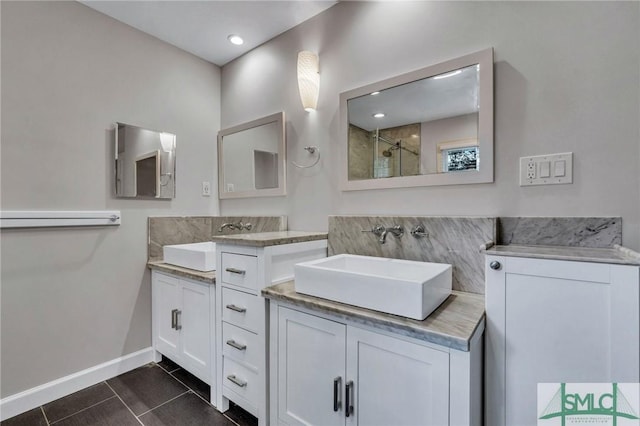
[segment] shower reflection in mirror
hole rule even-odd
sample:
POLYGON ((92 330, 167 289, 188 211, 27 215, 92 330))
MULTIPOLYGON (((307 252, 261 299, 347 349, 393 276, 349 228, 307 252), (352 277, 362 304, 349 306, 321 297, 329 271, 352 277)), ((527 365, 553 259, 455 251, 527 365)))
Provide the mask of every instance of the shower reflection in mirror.
POLYGON ((479 65, 474 65, 400 85, 348 100, 349 128, 348 142, 349 146, 348 164, 349 180, 372 179, 478 170, 478 159, 479 65))
POLYGON ((115 123, 115 193, 117 197, 128 198, 149 198, 170 199, 175 197, 175 159, 176 135, 169 133, 150 130, 122 123, 115 123))

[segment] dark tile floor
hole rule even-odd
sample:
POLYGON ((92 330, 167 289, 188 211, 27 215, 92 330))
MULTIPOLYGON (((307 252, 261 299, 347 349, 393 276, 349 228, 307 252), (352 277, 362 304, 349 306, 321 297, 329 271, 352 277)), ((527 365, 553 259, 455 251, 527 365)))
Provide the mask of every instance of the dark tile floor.
POLYGON ((144 366, 77 392, 2 422, 0 426, 86 426, 90 425, 103 426, 165 426, 200 425, 223 426, 257 426, 257 419, 233 403, 227 412, 221 414, 207 402, 209 397, 209 386, 164 357, 162 362, 144 366))

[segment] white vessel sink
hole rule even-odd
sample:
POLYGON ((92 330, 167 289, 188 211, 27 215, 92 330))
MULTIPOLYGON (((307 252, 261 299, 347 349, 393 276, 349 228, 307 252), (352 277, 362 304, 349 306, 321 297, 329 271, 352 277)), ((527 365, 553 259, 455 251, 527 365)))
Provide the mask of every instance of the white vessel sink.
POLYGON ((294 270, 296 292, 419 320, 423 320, 437 308, 450 295, 452 286, 452 265, 445 264, 343 254, 296 264, 294 270))
POLYGON ((216 255, 215 248, 216 244, 212 242, 204 242, 199 243, 172 245, 163 246, 163 252, 164 262, 169 264, 205 272, 216 270, 216 255))

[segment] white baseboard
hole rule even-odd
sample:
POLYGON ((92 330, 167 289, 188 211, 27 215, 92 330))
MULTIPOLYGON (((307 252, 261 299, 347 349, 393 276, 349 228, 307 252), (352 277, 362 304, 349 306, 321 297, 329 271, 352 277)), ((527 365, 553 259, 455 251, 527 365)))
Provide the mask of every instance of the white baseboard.
POLYGON ((0 422, 65 396, 149 363, 154 361, 155 355, 153 348, 149 347, 81 371, 7 397, 0 400, 0 422))

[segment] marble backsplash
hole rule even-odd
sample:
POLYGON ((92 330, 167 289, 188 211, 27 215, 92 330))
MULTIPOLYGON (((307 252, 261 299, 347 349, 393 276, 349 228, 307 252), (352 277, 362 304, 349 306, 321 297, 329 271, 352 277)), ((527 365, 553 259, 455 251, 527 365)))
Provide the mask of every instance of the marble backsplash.
POLYGON ((394 216, 329 216, 328 256, 344 253, 453 264, 453 290, 484 294, 484 254, 480 252, 481 245, 497 239, 497 218, 485 217, 446 217, 394 216), (362 230, 370 230, 377 224, 387 227, 398 225, 405 227, 405 234, 399 238, 389 233, 385 244, 379 244, 377 235, 362 230), (410 231, 420 223, 425 227, 428 237, 418 238, 411 235, 410 231))
POLYGON ((615 244, 622 244, 622 217, 500 217, 498 223, 498 243, 502 245, 542 245, 599 248, 611 248, 615 244))
POLYGON ((181 217, 148 217, 148 260, 153 261, 161 260, 163 256, 162 249, 163 245, 178 244, 183 244, 210 241, 212 236, 260 232, 283 231, 287 229, 287 216, 266 216, 262 217, 252 216, 183 216, 181 217), (252 224, 252 229, 242 231, 226 229, 219 233, 220 226, 224 223, 231 222, 236 223, 240 221, 252 224))

